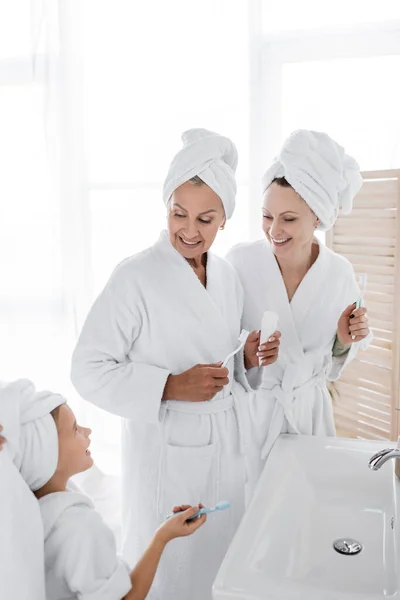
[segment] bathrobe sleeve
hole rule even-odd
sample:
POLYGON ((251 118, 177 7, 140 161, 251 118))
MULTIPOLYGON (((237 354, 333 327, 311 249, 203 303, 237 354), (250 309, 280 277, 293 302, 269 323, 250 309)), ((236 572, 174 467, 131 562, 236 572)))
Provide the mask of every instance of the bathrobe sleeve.
POLYGON ((71 507, 62 516, 51 535, 53 539, 48 541, 53 550, 53 558, 56 562, 55 569, 59 578, 64 580, 71 593, 76 595, 79 600, 121 600, 130 590, 132 586, 128 567, 117 555, 115 539, 111 531, 104 523, 100 515, 94 510, 82 510, 78 507, 71 507))
MULTIPOLYGON (((371 331, 370 334, 363 340, 352 344, 348 352, 335 356, 333 353, 333 343, 332 350, 332 363, 330 371, 328 374, 328 381, 334 381, 339 379, 343 370, 356 356, 359 350, 365 350, 372 341, 373 335, 371 331)), ((340 265, 341 269, 341 279, 343 279, 343 308, 341 308, 340 314, 351 304, 357 301, 360 296, 360 290, 356 280, 355 274, 352 265, 346 260, 342 256, 340 265)))
POLYGON ((134 301, 129 301, 132 297, 118 280, 118 287, 112 279, 97 299, 89 313, 84 325, 72 358, 71 380, 79 394, 88 401, 116 415, 139 422, 154 423, 158 422, 159 409, 165 385, 170 372, 154 365, 130 361, 128 355, 141 330, 141 313, 134 301))

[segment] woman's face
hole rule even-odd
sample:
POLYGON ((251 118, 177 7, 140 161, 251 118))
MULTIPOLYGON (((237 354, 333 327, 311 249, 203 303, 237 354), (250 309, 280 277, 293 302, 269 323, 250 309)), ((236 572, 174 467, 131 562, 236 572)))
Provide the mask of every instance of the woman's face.
POLYGON ((278 257, 288 257, 292 256, 300 251, 310 249, 313 241, 314 233, 318 220, 307 204, 293 188, 280 186, 276 183, 272 183, 264 194, 262 211, 263 215, 263 230, 273 249, 274 254, 278 257))
POLYGON ((74 413, 68 405, 64 403, 59 410, 56 419, 56 425, 58 433, 59 449, 59 454, 57 472, 62 474, 68 478, 76 474, 87 470, 94 464, 89 450, 91 430, 78 425, 76 421, 74 413))
POLYGON ((219 228, 225 224, 225 214, 221 199, 207 184, 197 185, 187 182, 177 188, 172 195, 169 205, 168 222, 168 230, 171 243, 178 252, 186 259, 196 259, 209 250, 217 234, 219 228))

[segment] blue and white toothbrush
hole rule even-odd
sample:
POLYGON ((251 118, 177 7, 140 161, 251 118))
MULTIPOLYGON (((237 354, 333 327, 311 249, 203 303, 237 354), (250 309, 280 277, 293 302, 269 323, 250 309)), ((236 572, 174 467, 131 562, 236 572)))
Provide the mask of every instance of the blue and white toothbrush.
MULTIPOLYGON (((215 506, 210 508, 204 507, 198 510, 193 516, 186 520, 190 521, 202 515, 227 509, 231 506, 229 502, 227 501, 219 501, 215 506)), ((166 519, 168 519, 174 516, 179 513, 171 513, 167 515, 166 519)))

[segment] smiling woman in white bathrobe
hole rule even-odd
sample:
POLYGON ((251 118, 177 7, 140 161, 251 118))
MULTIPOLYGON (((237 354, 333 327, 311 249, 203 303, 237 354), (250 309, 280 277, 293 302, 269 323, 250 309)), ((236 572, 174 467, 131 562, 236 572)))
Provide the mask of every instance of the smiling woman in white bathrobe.
POLYGON ((252 331, 246 344, 245 354, 249 380, 257 390, 251 406, 257 453, 261 455, 260 470, 280 432, 316 435, 335 435, 332 404, 325 380, 338 379, 343 368, 354 358, 360 345, 367 346, 370 336, 365 308, 355 308, 360 292, 352 266, 348 261, 318 242, 314 235, 315 229, 328 230, 333 226, 340 207, 345 212, 350 212, 353 198, 361 186, 362 181, 357 163, 335 142, 324 133, 300 130, 293 133, 285 143, 279 156, 263 178, 264 195, 262 208, 265 239, 234 247, 227 256, 236 269, 245 291, 243 327, 252 331), (279 356, 276 361, 276 339, 259 348, 259 330, 265 310, 275 311, 279 317, 278 328, 281 333, 279 356), (260 357, 264 366, 258 367, 260 357))
POLYGON ((221 499, 231 502, 232 508, 217 515, 194 536, 167 550, 161 561, 159 571, 149 597, 154 600, 210 600, 213 581, 244 510, 245 467, 244 444, 246 394, 238 379, 245 383, 244 369, 234 377, 234 358, 229 361, 226 369, 221 366, 225 358, 238 347, 243 300, 239 278, 230 264, 208 252, 218 231, 233 214, 236 189, 234 174, 237 162, 236 149, 229 139, 202 129, 183 133, 183 148, 174 158, 164 185, 164 199, 168 212, 168 229, 153 246, 128 259, 118 266, 87 317, 72 359, 72 380, 79 393, 90 402, 123 418, 123 451, 124 557, 131 563, 135 562, 147 544, 154 530, 174 505, 182 503, 213 505, 221 499))

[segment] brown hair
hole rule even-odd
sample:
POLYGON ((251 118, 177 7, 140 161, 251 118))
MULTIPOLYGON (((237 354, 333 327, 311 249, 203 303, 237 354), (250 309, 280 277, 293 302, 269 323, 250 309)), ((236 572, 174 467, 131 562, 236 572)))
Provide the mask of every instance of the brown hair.
POLYGON ((56 424, 56 426, 59 418, 59 412, 62 405, 59 405, 59 406, 52 410, 50 413, 52 416, 56 424))
POLYGON ((200 186, 204 184, 204 181, 197 175, 188 180, 190 181, 189 182, 196 186, 200 186))
POLYGON ((279 186, 281 187, 292 188, 292 187, 285 177, 278 177, 280 178, 276 178, 270 183, 275 183, 279 186))

